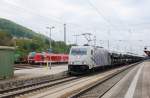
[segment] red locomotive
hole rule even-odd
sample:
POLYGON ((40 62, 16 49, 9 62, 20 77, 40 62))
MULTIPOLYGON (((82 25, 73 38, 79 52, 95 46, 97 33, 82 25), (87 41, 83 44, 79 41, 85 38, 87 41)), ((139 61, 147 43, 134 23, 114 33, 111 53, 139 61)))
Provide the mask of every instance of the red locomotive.
POLYGON ((29 52, 28 59, 28 63, 32 64, 43 63, 49 62, 54 63, 67 63, 69 58, 68 54, 58 54, 45 52, 40 53, 32 52, 30 54, 29 52))

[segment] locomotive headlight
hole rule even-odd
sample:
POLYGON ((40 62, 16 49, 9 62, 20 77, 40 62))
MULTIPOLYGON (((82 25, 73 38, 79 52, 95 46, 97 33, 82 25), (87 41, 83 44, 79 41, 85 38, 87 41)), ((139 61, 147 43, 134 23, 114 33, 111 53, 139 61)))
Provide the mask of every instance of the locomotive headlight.
POLYGON ((81 63, 84 65, 88 64, 84 61, 81 63))
POLYGON ((74 62, 70 62, 70 64, 74 64, 74 62))
POLYGON ((73 62, 70 62, 71 65, 73 62))

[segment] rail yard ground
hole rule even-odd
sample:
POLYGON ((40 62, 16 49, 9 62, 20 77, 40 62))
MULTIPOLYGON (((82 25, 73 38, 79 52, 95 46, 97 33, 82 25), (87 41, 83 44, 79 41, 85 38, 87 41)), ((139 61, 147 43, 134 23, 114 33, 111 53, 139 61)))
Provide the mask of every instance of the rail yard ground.
POLYGON ((54 66, 50 69, 49 67, 35 68, 29 69, 25 69, 17 70, 14 72, 15 76, 13 77, 20 78, 29 78, 43 76, 55 74, 60 73, 66 71, 67 71, 67 65, 63 65, 61 66, 54 66))
POLYGON ((75 0, 4 0, 0 0, 0 98, 150 98, 150 39, 148 35, 150 34, 150 0, 75 0))
MULTIPOLYGON (((47 78, 41 78, 41 80, 45 80, 45 81, 37 83, 35 81, 37 80, 30 82, 28 80, 28 84, 31 84, 23 87, 15 87, 12 89, 7 89, 9 88, 8 84, 6 84, 13 80, 11 80, 0 81, 0 83, 8 82, 5 84, 7 88, 3 89, 5 88, 2 89, 2 83, 1 86, 1 97, 5 97, 5 98, 9 97, 26 98, 145 98, 149 97, 149 87, 150 83, 149 80, 150 61, 146 59, 146 61, 136 63, 128 65, 105 70, 99 70, 100 72, 93 73, 88 75, 78 76, 68 76, 66 70, 67 70, 67 65, 55 66, 53 66, 51 70, 49 69, 43 68, 23 69, 15 71, 15 74, 24 75, 24 71, 25 72, 33 75, 26 75, 19 78, 21 80, 22 78, 22 80, 28 77, 28 78, 39 77, 43 77, 45 76, 47 78), (55 79, 50 79, 50 77, 55 77, 55 79), (44 70, 42 74, 41 69, 44 70), (45 70, 50 70, 47 72, 45 70), (49 73, 49 77, 48 78, 48 73, 49 73), (58 70, 60 71, 56 71, 56 69, 58 70), (22 74, 19 72, 23 72, 22 74), (66 72, 66 73, 62 73, 62 72, 66 72), (52 74, 54 76, 50 76, 52 74)), ((14 83, 9 83, 12 84, 14 83)))
POLYGON ((150 61, 146 61, 142 63, 137 66, 132 70, 122 79, 111 89, 105 94, 104 95, 102 98, 149 98, 150 96, 150 75, 149 77, 150 73, 150 61))
POLYGON ((103 82, 98 83, 92 86, 88 87, 79 93, 75 94, 73 94, 75 95, 70 97, 72 98, 149 98, 150 96, 149 87, 150 89, 150 81, 149 77, 150 73, 150 61, 145 61, 141 63, 129 70, 127 70, 103 82))
MULTIPOLYGON (((118 67, 111 69, 103 71, 93 74, 81 77, 80 76, 78 77, 69 77, 72 78, 67 80, 67 81, 62 80, 63 81, 65 82, 60 82, 61 80, 60 80, 56 81, 59 82, 57 85, 50 85, 43 88, 37 89, 29 93, 21 94, 20 94, 19 98, 62 98, 73 97, 70 95, 74 95, 74 93, 82 91, 84 89, 90 85, 91 86, 93 84, 98 83, 96 82, 107 80, 107 78, 110 78, 116 76, 118 74, 123 72, 123 74, 125 70, 129 71, 137 66, 133 66, 138 64, 136 62, 136 64, 132 64, 127 66, 118 67)), ((126 72, 124 75, 127 74, 126 72)), ((116 80, 114 81, 119 81, 117 80, 116 80)), ((34 86, 33 88, 35 88, 34 86)), ((18 96, 16 97, 18 98, 18 96)), ((119 79, 120 81, 120 78, 119 79)))

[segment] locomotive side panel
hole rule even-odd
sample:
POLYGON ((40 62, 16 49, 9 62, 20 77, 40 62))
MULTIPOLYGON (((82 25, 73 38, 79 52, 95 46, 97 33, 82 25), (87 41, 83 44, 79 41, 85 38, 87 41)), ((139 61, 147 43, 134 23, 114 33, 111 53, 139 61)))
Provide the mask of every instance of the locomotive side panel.
POLYGON ((93 59, 94 65, 94 67, 105 66, 110 65, 110 56, 107 50, 106 50, 99 48, 97 49, 96 49, 94 54, 93 57, 94 61, 93 59))

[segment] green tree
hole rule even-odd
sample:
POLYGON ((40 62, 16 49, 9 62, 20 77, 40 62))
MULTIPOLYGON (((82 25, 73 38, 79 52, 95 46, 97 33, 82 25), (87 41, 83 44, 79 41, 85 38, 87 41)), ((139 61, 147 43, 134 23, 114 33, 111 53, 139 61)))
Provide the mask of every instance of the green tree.
POLYGON ((3 46, 12 46, 13 44, 12 36, 8 33, 3 31, 0 31, 0 45, 3 46))

